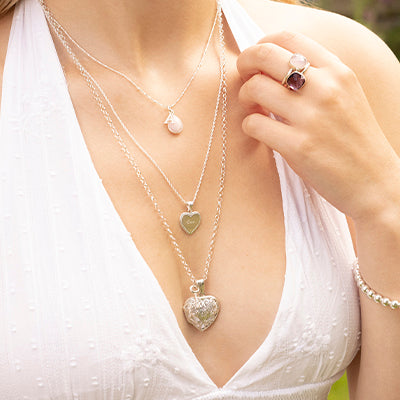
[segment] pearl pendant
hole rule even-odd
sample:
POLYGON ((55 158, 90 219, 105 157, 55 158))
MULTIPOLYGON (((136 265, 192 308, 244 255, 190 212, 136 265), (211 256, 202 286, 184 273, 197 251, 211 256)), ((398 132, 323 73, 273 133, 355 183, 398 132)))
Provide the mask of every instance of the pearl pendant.
POLYGON ((183 124, 180 118, 175 115, 173 110, 169 108, 169 114, 167 118, 164 122, 164 124, 167 124, 168 130, 173 134, 177 135, 181 133, 183 129, 183 124))

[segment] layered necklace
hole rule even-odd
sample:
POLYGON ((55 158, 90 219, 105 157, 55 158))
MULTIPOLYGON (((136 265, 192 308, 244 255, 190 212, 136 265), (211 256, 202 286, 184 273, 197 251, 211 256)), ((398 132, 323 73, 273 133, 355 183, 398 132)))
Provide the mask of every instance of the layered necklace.
POLYGON ((212 38, 213 36, 218 17, 218 13, 216 13, 207 41, 202 53, 199 61, 188 81, 174 102, 168 105, 166 105, 149 94, 136 82, 130 77, 124 73, 114 68, 100 60, 84 48, 53 18, 58 27, 69 40, 88 57, 99 65, 113 72, 123 78, 128 82, 150 101, 158 105, 169 113, 164 123, 171 133, 177 135, 183 131, 183 121, 175 113, 174 108, 182 98, 195 78, 203 63, 212 38))
MULTIPOLYGON (((211 262, 214 252, 216 237, 220 220, 225 181, 227 140, 227 94, 225 46, 221 4, 220 0, 218 0, 217 12, 212 31, 213 32, 216 21, 218 21, 218 25, 220 49, 220 81, 216 107, 207 152, 200 179, 194 198, 196 199, 204 174, 210 151, 218 113, 219 106, 221 102, 221 128, 222 132, 221 161, 217 205, 207 257, 205 263, 202 279, 196 279, 189 265, 186 260, 165 216, 137 163, 118 131, 103 101, 103 98, 112 112, 126 132, 138 147, 152 162, 161 173, 170 186, 178 196, 182 197, 155 161, 138 143, 116 112, 107 95, 99 84, 81 63, 69 44, 67 38, 71 39, 70 35, 67 35, 65 29, 59 24, 43 1, 39 0, 42 6, 44 13, 49 24, 71 58, 75 66, 85 80, 108 126, 134 171, 139 181, 153 205, 169 238, 175 252, 192 283, 189 289, 193 295, 186 300, 183 306, 183 310, 187 321, 199 330, 203 331, 210 327, 217 317, 220 309, 220 303, 216 297, 205 294, 204 284, 207 279, 211 262)), ((185 231, 191 224, 185 224, 185 215, 190 219, 199 214, 192 210, 194 201, 188 202, 181 198, 188 208, 187 212, 181 215, 181 225, 185 231)), ((205 49, 207 49, 211 38, 210 36, 205 49)), ((71 41, 77 46, 76 40, 71 41)))
MULTIPOLYGON (((194 210, 194 206, 203 180, 212 145, 221 96, 222 84, 222 71, 221 69, 219 88, 213 120, 207 149, 199 179, 191 200, 185 200, 170 179, 160 167, 154 159, 138 141, 123 122, 110 101, 108 97, 95 79, 91 76, 92 81, 100 92, 115 117, 119 122, 126 133, 139 149, 149 160, 159 172, 178 199, 181 201, 184 207, 184 211, 180 213, 179 222, 182 229, 186 234, 191 235, 197 230, 201 222, 201 216, 199 211, 194 210)), ((63 37, 62 44, 67 43, 67 38, 80 50, 93 61, 120 76, 130 83, 148 98, 152 98, 135 82, 125 74, 113 68, 101 61, 81 46, 66 30, 57 20, 47 7, 43 1, 40 1, 44 9, 47 19, 59 38, 63 37)), ((171 107, 175 105, 181 99, 202 65, 218 20, 218 7, 213 23, 210 34, 200 60, 191 78, 179 97, 171 107)), ((156 104, 161 104, 156 100, 156 104)))

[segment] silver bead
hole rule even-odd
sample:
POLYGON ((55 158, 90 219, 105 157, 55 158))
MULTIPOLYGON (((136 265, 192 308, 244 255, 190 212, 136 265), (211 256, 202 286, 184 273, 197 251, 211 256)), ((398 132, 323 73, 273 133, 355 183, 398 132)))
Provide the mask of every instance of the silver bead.
POLYGON ((400 308, 400 302, 396 300, 395 300, 391 302, 390 306, 393 310, 394 309, 400 308))
POLYGON ((374 294, 376 293, 371 289, 369 289, 366 293, 366 294, 368 297, 368 298, 372 299, 374 294))
POLYGON ((358 260, 356 260, 353 265, 354 278, 357 285, 364 294, 369 298, 375 301, 376 303, 381 304, 386 307, 390 307, 392 309, 400 309, 400 301, 396 300, 391 300, 388 298, 383 298, 383 296, 377 293, 370 287, 368 285, 363 279, 359 270, 358 260))
POLYGON ((381 302, 382 305, 385 306, 389 306, 391 302, 390 299, 386 298, 383 298, 383 300, 381 302))
POLYGON ((373 295, 373 300, 377 303, 381 303, 382 299, 382 296, 378 294, 374 294, 376 295, 373 295))
POLYGON ((366 294, 368 292, 369 288, 366 284, 363 284, 361 287, 361 291, 366 294))

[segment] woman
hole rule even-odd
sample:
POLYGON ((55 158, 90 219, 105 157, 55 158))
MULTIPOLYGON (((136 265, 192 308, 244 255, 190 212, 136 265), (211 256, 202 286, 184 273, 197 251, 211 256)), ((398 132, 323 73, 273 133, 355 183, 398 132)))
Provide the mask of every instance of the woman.
POLYGON ((0 398, 9 399, 325 399, 331 385, 347 368, 352 399, 397 399, 400 386, 397 374, 400 362, 400 310, 383 306, 358 293, 351 271, 355 256, 344 214, 353 230, 362 278, 379 294, 399 300, 400 208, 399 114, 400 104, 399 62, 373 33, 355 23, 331 13, 295 5, 257 0, 224 0, 221 11, 214 0, 186 3, 179 1, 104 1, 22 0, 1 18, 1 63, 4 67, 1 124, 0 323, 0 398))

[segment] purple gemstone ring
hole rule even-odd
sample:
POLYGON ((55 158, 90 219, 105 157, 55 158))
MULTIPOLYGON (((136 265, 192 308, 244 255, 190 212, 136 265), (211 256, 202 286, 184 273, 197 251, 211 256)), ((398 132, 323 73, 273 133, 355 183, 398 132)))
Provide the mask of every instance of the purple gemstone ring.
POLYGON ((306 81, 304 74, 308 68, 309 68, 310 64, 306 58, 303 55, 295 53, 297 54, 293 54, 289 61, 290 69, 283 80, 282 85, 293 91, 297 91, 303 87, 306 81))

